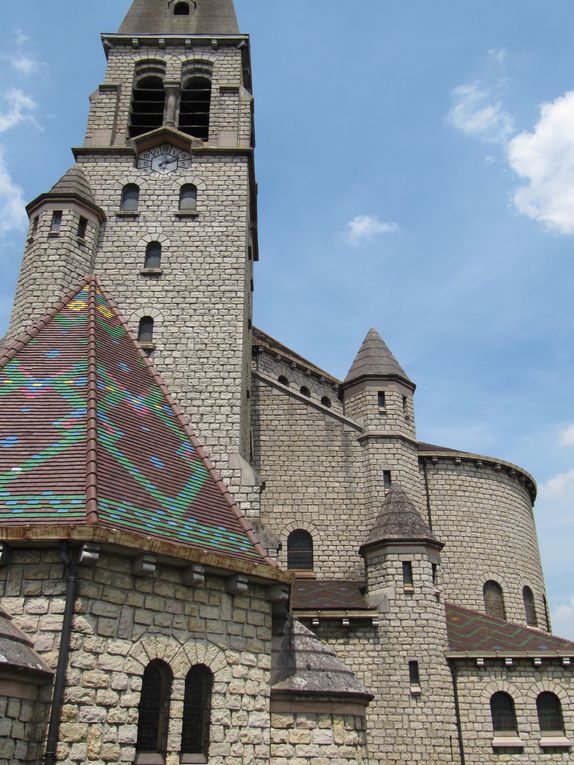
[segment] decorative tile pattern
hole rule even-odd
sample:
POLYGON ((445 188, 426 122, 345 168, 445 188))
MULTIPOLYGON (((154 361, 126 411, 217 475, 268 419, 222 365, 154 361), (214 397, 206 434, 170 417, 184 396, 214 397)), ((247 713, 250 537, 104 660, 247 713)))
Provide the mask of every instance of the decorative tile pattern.
POLYGON ((504 653, 513 652, 526 652, 537 655, 550 652, 570 653, 574 656, 574 643, 534 629, 486 616, 477 612, 447 604, 446 609, 449 647, 449 651, 476 654, 480 655, 480 651, 489 653, 497 651, 504 653))
POLYGON ((296 579, 293 585, 292 595, 293 599, 292 605, 294 610, 367 610, 369 607, 365 600, 363 593, 366 585, 366 581, 326 580, 296 579))
POLYGON ((75 524, 86 523, 86 484, 95 484, 97 523, 202 548, 217 553, 261 562, 262 552, 224 495, 185 427, 116 311, 93 279, 60 309, 21 350, 0 369, 0 523, 7 525, 36 522, 75 524), (89 472, 95 470, 95 482, 89 472))

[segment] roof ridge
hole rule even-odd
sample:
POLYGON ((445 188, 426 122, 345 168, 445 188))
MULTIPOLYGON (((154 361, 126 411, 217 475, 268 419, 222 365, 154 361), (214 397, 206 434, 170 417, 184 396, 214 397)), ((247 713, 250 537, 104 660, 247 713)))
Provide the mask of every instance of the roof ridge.
POLYGON ((397 379, 401 381, 414 390, 416 387, 398 361, 380 334, 375 328, 371 327, 366 335, 344 380, 343 385, 348 387, 349 385, 365 378, 397 379))
POLYGON ((123 317, 113 299, 105 289, 98 278, 94 275, 93 279, 115 316, 122 325, 127 335, 134 344, 139 355, 150 372, 152 376, 175 415, 178 422, 195 449, 201 461, 219 490, 227 505, 263 560, 271 567, 278 568, 278 564, 270 555, 256 537, 251 525, 239 508, 225 483, 205 452, 202 444, 195 435, 184 417, 182 412, 150 358, 146 355, 136 337, 123 317))
POLYGON ((98 521, 98 476, 97 463, 98 441, 97 381, 97 354, 95 314, 96 310, 96 292, 98 288, 98 281, 95 276, 89 281, 88 315, 87 376, 86 434, 86 513, 88 525, 95 525, 98 521))

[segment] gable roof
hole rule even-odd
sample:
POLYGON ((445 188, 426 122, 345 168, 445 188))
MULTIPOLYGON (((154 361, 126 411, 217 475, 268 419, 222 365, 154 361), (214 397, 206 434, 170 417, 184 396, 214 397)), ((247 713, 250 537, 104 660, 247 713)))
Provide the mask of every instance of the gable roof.
POLYGON ((515 624, 488 616, 484 614, 447 603, 446 610, 448 637, 448 653, 453 657, 475 656, 482 657, 490 655, 514 657, 518 655, 535 656, 556 655, 574 657, 574 642, 563 639, 537 629, 515 624))
POLYGON ((160 378, 95 277, 89 277, 80 288, 72 293, 30 332, 7 349, 0 361, 0 526, 51 524, 56 526, 83 525, 113 528, 198 549, 205 552, 255 563, 275 564, 257 540, 185 421, 160 378))
POLYGON ((376 329, 371 328, 366 336, 344 381, 344 385, 366 378, 387 378, 399 380, 414 390, 415 387, 376 329))
POLYGON ((134 0, 119 30, 120 34, 235 34, 239 32, 233 0, 187 0, 191 11, 190 15, 174 15, 173 10, 176 0, 158 2, 158 0, 134 0))

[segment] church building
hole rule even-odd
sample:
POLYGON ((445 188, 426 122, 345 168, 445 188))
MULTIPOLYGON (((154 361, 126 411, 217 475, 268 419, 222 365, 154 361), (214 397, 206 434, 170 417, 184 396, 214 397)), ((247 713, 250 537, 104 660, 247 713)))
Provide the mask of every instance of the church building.
POLYGON ((27 205, 30 222, 8 335, 0 344, 0 765, 412 765, 554 764, 574 762, 574 643, 552 634, 533 512, 537 485, 525 470, 502 459, 420 442, 416 436, 415 385, 375 328, 369 330, 344 380, 339 380, 252 324, 254 274, 259 258, 250 36, 240 32, 232 0, 129 0, 119 31, 101 35, 108 66, 102 83, 92 95, 84 145, 73 148, 74 163, 60 180, 27 205))

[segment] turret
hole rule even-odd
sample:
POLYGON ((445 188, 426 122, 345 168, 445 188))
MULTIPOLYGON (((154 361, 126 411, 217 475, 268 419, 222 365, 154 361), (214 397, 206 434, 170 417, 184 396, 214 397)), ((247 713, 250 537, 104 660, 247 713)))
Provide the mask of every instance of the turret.
POLYGON ((94 262, 100 227, 105 219, 104 213, 96 203, 93 192, 82 168, 75 164, 48 192, 37 197, 27 207, 30 223, 16 294, 8 337, 12 338, 29 326, 92 270, 94 262))
POLYGON ((380 615, 379 640, 383 649, 377 669, 378 693, 375 728, 383 731, 390 751, 402 751, 412 745, 413 730, 417 732, 417 752, 427 754, 430 763, 451 761, 450 744, 455 741, 455 718, 448 665, 445 656, 447 645, 446 616, 438 589, 440 552, 443 547, 404 490, 395 484, 386 494, 371 532, 360 550, 365 562, 369 605, 378 609, 380 615))

